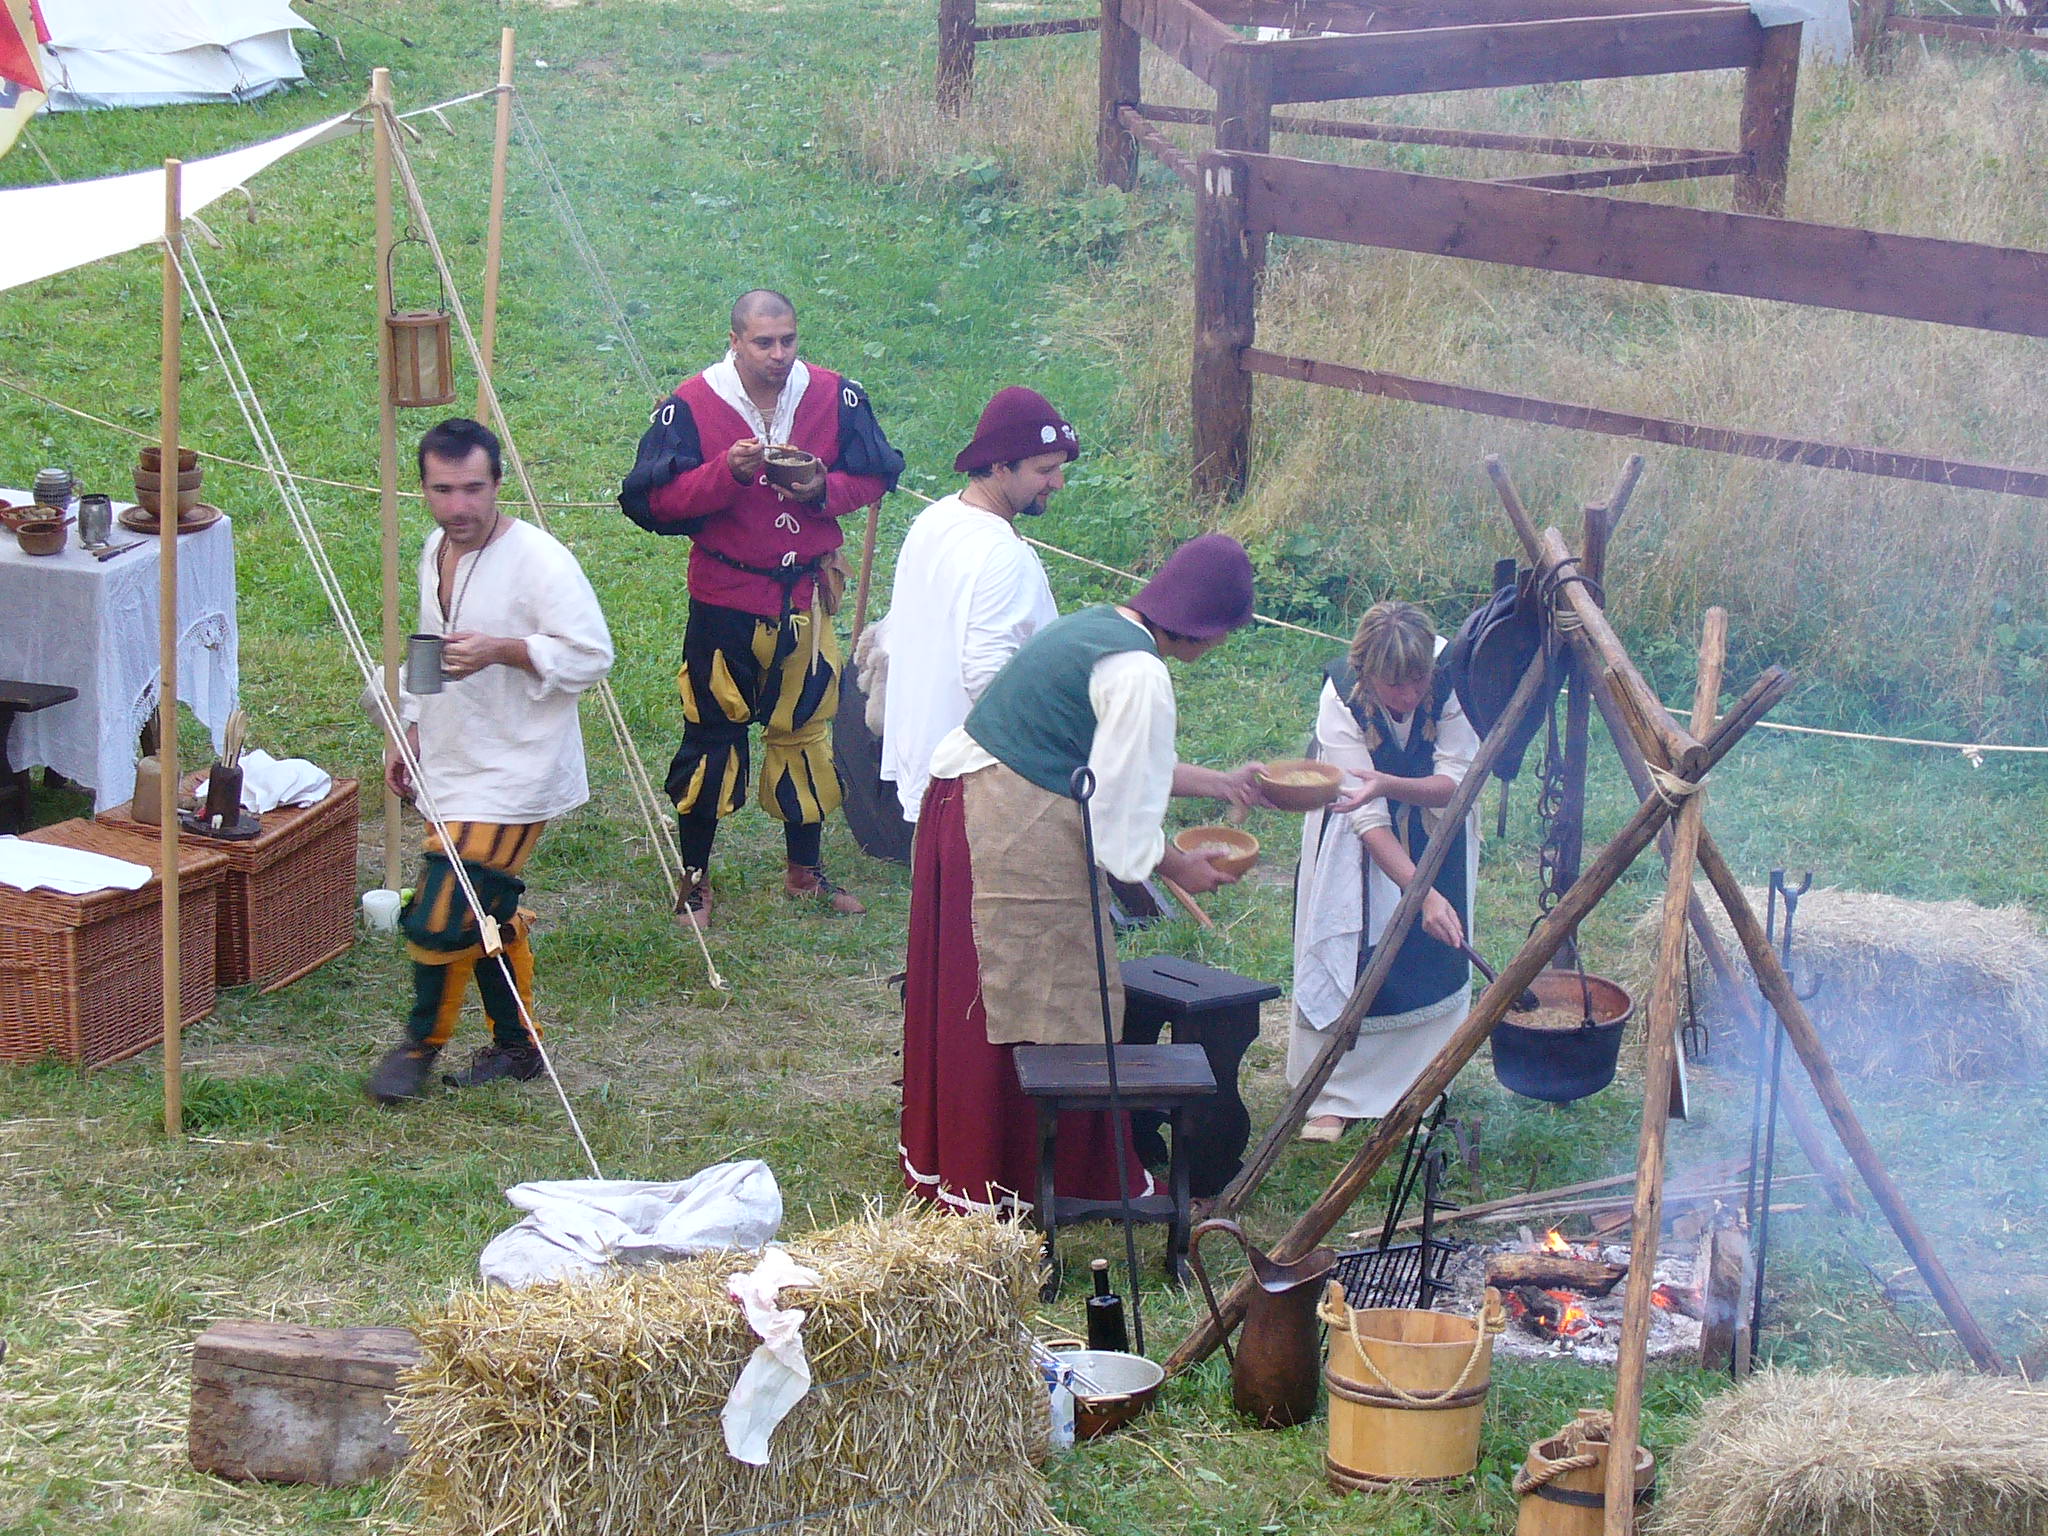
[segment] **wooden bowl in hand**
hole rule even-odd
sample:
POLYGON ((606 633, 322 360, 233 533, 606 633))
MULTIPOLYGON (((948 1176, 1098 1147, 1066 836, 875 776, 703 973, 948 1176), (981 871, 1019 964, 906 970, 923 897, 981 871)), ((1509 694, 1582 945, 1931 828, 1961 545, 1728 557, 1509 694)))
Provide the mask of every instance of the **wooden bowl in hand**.
POLYGON ((1241 829, 1223 825, 1205 825, 1180 830, 1173 838, 1173 846, 1184 854, 1205 858, 1216 869, 1234 878, 1240 878, 1256 864, 1261 849, 1258 840, 1241 829))
POLYGON ((1307 812, 1321 809, 1338 797, 1343 771, 1331 763, 1305 759, 1270 762, 1257 776, 1258 782, 1268 801, 1281 810, 1307 812))
POLYGON ((765 450, 764 474, 770 483, 787 490, 811 478, 821 462, 816 456, 797 448, 785 445, 768 445, 765 450))

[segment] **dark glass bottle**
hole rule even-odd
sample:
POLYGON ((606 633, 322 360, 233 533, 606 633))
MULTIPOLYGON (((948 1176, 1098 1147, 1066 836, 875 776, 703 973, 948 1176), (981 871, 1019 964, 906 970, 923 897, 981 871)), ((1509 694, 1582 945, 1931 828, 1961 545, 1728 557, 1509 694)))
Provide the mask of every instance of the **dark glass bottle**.
POLYGON ((1110 1289, 1110 1268, 1108 1259, 1097 1258, 1091 1264, 1094 1294, 1086 1301, 1087 1339, 1089 1349, 1128 1353, 1130 1348, 1122 1299, 1110 1289))

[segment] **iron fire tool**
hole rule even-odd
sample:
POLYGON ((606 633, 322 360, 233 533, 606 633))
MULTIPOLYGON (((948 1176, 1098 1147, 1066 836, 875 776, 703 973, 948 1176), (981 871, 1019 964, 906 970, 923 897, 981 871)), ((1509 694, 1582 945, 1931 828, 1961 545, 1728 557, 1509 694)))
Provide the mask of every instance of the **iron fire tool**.
POLYGON ((1098 988, 1112 1119, 1112 1138, 1119 1191, 1119 1205, 1126 1250, 1130 1312, 1136 1354, 1146 1354, 1140 1294, 1140 1276, 1128 1176, 1128 1120, 1122 1104, 1115 1048, 1115 1026, 1112 1019, 1107 986, 1107 960, 1102 934, 1102 907, 1096 875, 1096 859, 1090 803, 1096 786, 1092 770, 1085 765, 1075 768, 1070 778, 1070 793, 1079 807, 1084 841, 1084 874, 1087 885, 1098 975, 1098 988))
MULTIPOLYGON (((1763 1112, 1763 1188, 1757 1191, 1757 1165, 1754 1152, 1749 1163, 1749 1185, 1758 1195, 1748 1220, 1755 1235, 1755 1285, 1749 1306, 1749 1353, 1753 1359, 1763 1332, 1763 1266, 1772 1246, 1772 1181, 1778 1159, 1778 1093, 1783 1082, 1787 1032, 1774 1011, 1769 1101, 1763 1112)), ((1772 893, 1785 904, 1787 924, 1778 936, 1778 960, 1789 980, 1792 975, 1792 919, 1798 908, 1798 899, 1812 888, 1812 870, 1808 870, 1797 886, 1787 884, 1784 870, 1775 867, 1772 871, 1772 893)), ((1791 992, 1802 1002, 1821 990, 1821 979, 1814 977, 1802 992, 1795 982, 1791 992)), ((1763 1069, 1763 1041, 1757 1043, 1757 1072, 1763 1069)), ((1758 1129, 1752 1126, 1748 1144, 1754 1148, 1758 1129)))

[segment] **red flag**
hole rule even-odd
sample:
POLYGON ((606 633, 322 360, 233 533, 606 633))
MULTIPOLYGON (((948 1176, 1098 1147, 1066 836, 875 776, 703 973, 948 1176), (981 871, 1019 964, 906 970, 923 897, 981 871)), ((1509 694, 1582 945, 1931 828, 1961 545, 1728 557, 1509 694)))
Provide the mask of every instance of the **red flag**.
POLYGON ((49 42, 49 35, 36 0, 0 0, 0 83, 12 84, 24 91, 44 92, 45 82, 39 45, 49 42))

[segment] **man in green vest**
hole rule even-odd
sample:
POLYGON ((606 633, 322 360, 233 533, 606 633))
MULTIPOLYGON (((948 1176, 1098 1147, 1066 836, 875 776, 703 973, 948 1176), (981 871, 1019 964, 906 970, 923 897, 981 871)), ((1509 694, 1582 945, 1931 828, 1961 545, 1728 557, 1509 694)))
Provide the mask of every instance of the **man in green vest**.
MULTIPOLYGON (((1195 661, 1253 618, 1250 560, 1235 539, 1211 533, 1181 546, 1146 587, 1126 604, 1095 606, 1057 620, 1031 637, 994 679, 965 722, 936 748, 914 853, 906 1011, 901 1159, 908 1188, 950 1208, 1028 1215, 1039 1153, 1035 1114, 1017 1086, 1010 1050, 1018 1043, 1099 1043, 1101 1019, 1090 896, 1080 808, 1069 791, 1075 768, 1090 767, 1097 785, 1090 807, 1099 870, 1131 882, 1157 873, 1198 894, 1234 878, 1166 842, 1162 819, 1171 794, 1259 804, 1255 763, 1228 773, 1176 761, 1174 690, 1164 660, 1195 661)), ((1130 1133, 1101 1113, 1062 1120, 1055 1183, 1062 1195, 1115 1198, 1115 1136, 1130 1133)), ((1113 1016, 1121 1023, 1122 987, 1110 966, 1113 1016)), ((1132 1196, 1151 1192, 1142 1171, 1132 1196)))

